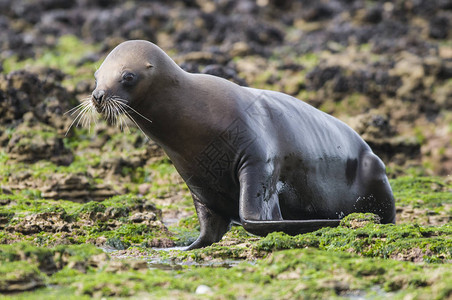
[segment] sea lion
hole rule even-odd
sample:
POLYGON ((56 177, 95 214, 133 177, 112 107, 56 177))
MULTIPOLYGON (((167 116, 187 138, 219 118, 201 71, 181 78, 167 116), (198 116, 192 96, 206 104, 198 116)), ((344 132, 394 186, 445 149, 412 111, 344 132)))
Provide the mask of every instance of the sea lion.
POLYGON ((248 232, 261 235, 280 230, 290 234, 306 233, 327 226, 337 226, 341 218, 353 212, 371 212, 380 216, 382 223, 395 223, 394 197, 385 172, 385 166, 358 134, 344 123, 298 99, 282 93, 239 86, 225 79, 208 75, 186 73, 162 50, 151 42, 137 40, 124 42, 111 51, 95 74, 96 86, 87 105, 95 108, 112 123, 118 122, 119 115, 128 115, 141 130, 163 148, 186 183, 192 195, 200 225, 200 236, 188 249, 204 247, 220 240, 233 223, 241 224, 248 232))

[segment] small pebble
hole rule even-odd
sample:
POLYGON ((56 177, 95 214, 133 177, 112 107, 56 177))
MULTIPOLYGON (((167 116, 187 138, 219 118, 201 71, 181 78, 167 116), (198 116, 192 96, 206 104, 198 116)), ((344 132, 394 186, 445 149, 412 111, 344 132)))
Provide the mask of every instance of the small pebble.
POLYGON ((211 288, 209 286, 205 285, 199 285, 196 289, 195 293, 198 294, 211 294, 213 292, 211 288))

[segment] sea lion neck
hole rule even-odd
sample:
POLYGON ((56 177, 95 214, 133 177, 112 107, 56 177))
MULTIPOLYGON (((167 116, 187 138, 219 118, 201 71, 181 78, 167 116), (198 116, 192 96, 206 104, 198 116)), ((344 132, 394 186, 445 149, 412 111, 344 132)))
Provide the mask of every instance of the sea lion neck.
POLYGON ((202 145, 207 143, 224 128, 225 124, 234 110, 234 99, 240 87, 222 78, 203 74, 192 74, 183 70, 161 49, 149 42, 137 41, 126 44, 117 51, 120 57, 124 52, 129 62, 135 62, 145 60, 150 64, 149 69, 143 72, 141 82, 131 95, 129 104, 132 109, 130 113, 142 131, 168 151, 179 153, 188 150, 183 145, 196 143, 202 145), (139 54, 137 56, 129 55, 128 48, 139 54))
MULTIPOLYGON (((135 118, 140 126, 144 129, 147 135, 167 150, 177 152, 185 151, 181 146, 193 140, 199 141, 208 139, 215 131, 214 129, 206 130, 208 123, 217 122, 213 118, 214 112, 218 114, 218 109, 221 108, 220 99, 215 99, 215 93, 221 93, 224 84, 223 79, 214 77, 209 75, 193 74, 186 72, 180 68, 168 57, 169 62, 167 60, 164 74, 160 78, 160 72, 157 70, 158 77, 145 97, 145 101, 140 102, 135 109, 144 115, 148 119, 152 120, 152 124, 146 123, 146 120, 137 116, 135 118)), ((222 112, 227 116, 227 109, 222 112)))

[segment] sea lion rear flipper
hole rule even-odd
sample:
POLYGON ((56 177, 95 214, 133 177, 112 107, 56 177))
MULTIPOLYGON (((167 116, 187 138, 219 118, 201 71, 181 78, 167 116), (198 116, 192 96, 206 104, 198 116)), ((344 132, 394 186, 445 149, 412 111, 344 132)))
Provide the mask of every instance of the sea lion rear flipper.
POLYGON ((303 220, 294 220, 272 221, 261 221, 243 220, 242 218, 242 226, 249 232, 257 235, 264 236, 271 232, 276 232, 280 231, 291 235, 295 235, 315 231, 324 227, 337 227, 340 223, 340 219, 325 219, 303 220))
POLYGON ((239 210, 240 222, 245 229, 249 232, 258 235, 265 235, 271 232, 281 231, 292 235, 315 231, 323 227, 334 227, 339 225, 340 219, 323 219, 301 220, 283 220, 279 203, 277 186, 277 180, 272 179, 273 173, 268 168, 268 164, 257 171, 249 166, 247 170, 242 171, 239 177, 240 183, 240 191, 239 210))

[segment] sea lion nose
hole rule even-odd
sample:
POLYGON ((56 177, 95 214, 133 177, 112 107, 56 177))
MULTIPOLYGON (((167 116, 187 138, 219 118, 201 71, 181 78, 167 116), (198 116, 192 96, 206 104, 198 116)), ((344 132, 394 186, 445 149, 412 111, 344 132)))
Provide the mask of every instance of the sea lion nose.
POLYGON ((102 101, 105 94, 105 91, 103 90, 95 90, 92 94, 92 96, 94 100, 97 104, 101 104, 102 101))

